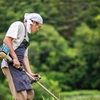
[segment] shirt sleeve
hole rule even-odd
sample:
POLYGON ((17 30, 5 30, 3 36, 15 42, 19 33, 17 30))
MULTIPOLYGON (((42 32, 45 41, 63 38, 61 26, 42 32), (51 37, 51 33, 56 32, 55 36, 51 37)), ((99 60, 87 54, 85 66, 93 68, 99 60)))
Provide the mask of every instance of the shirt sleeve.
POLYGON ((19 28, 19 23, 17 22, 15 22, 11 24, 7 32, 6 36, 9 36, 15 39, 17 39, 19 28))
POLYGON ((29 57, 28 56, 28 47, 25 51, 24 57, 25 56, 29 57))

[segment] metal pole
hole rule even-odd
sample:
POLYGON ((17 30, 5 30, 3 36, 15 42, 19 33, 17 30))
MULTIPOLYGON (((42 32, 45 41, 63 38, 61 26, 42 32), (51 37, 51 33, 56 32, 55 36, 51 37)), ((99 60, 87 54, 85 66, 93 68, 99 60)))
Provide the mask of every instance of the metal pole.
MULTIPOLYGON (((53 97, 56 99, 54 100, 59 100, 55 95, 50 92, 47 88, 43 86, 40 82, 36 81, 37 84, 39 85, 45 90, 53 97)), ((33 79, 34 80, 36 79, 33 77, 27 72, 23 69, 29 77, 33 79)))

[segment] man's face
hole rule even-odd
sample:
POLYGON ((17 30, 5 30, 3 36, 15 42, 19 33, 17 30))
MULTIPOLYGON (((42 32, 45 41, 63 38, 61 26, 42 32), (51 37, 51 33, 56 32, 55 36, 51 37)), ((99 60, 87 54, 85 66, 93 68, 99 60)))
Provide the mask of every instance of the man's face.
POLYGON ((31 24, 31 33, 33 34, 38 31, 39 31, 39 28, 43 25, 39 23, 38 23, 34 21, 33 20, 33 24, 31 24))

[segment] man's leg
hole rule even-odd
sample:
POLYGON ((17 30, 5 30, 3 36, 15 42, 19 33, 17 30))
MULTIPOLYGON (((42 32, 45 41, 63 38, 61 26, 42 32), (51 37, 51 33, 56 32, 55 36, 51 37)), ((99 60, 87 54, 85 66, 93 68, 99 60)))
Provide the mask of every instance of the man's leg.
POLYGON ((32 90, 28 90, 27 93, 27 100, 33 100, 34 95, 34 91, 32 90))
MULTIPOLYGON (((27 91, 25 91, 17 92, 14 85, 12 77, 10 73, 10 71, 8 67, 4 67, 3 69, 2 67, 2 70, 4 74, 7 78, 10 90, 15 100, 27 100, 27 95, 28 97, 27 91)), ((30 98, 32 98, 32 94, 34 97, 34 92, 33 94, 31 93, 29 94, 31 94, 30 98)), ((31 100, 33 99, 28 99, 31 100)))

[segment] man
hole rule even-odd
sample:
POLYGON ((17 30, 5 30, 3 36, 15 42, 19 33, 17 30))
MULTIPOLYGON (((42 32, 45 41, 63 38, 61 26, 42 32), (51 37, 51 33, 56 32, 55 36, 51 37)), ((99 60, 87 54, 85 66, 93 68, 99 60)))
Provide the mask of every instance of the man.
POLYGON ((35 74, 33 74, 31 70, 29 65, 28 54, 28 47, 27 47, 29 43, 29 41, 28 34, 26 33, 33 34, 38 31, 42 24, 43 24, 43 20, 41 16, 37 13, 26 13, 24 16, 24 23, 20 22, 22 21, 17 21, 11 24, 11 26, 9 28, 3 41, 5 45, 6 44, 9 48, 10 50, 10 54, 9 54, 13 61, 12 62, 14 63, 8 62, 10 61, 5 61, 4 58, 1 64, 1 67, 4 74, 7 78, 9 85, 10 90, 15 100, 33 100, 34 94, 34 92, 30 83, 26 74, 23 72, 19 70, 20 66, 24 66, 25 70, 31 75, 34 77, 37 75, 35 74))

